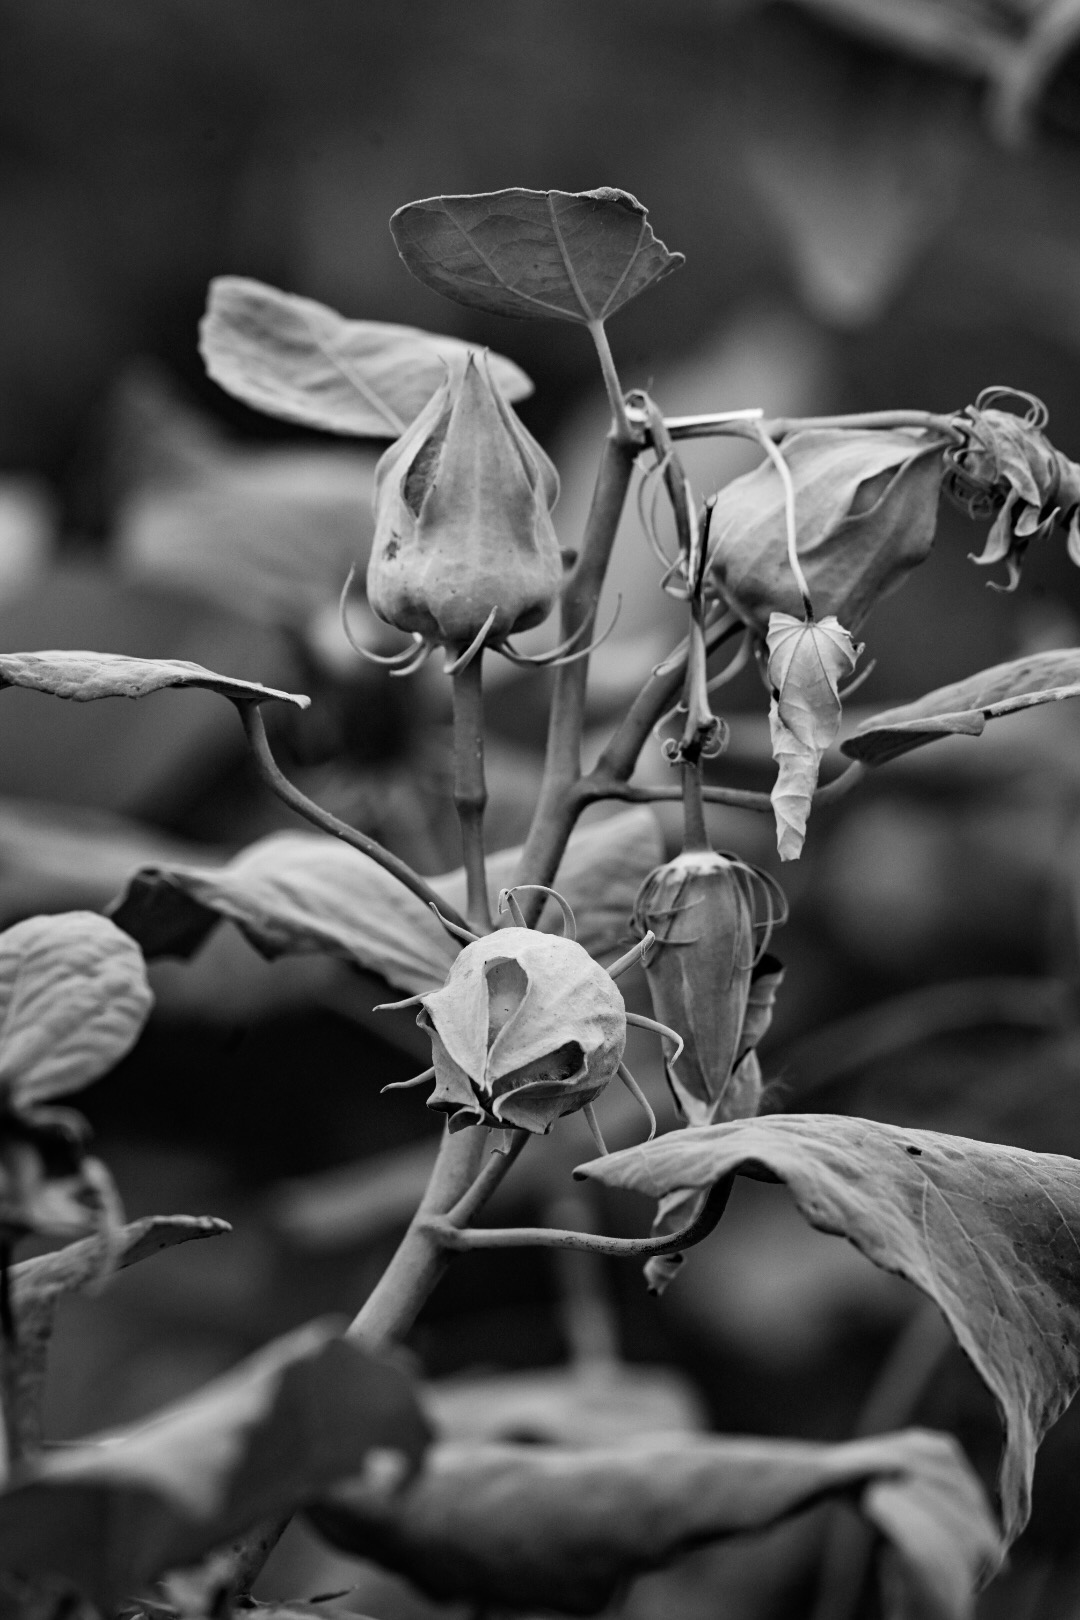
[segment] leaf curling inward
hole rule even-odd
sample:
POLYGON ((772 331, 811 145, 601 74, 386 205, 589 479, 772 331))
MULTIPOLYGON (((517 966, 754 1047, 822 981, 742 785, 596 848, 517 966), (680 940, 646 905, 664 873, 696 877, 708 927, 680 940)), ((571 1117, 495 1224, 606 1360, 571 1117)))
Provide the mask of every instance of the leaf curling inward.
POLYGON ((369 1453, 392 1451, 401 1454, 399 1480, 416 1470, 430 1435, 408 1377, 395 1363, 339 1336, 334 1326, 316 1323, 278 1340, 223 1377, 137 1425, 45 1455, 12 1489, 0 1494, 0 1566, 28 1576, 52 1575, 65 1578, 106 1612, 168 1570, 191 1564, 264 1519, 276 1518, 321 1495, 338 1480, 360 1474, 369 1453))
POLYGON ((998 1403, 1006 1433, 999 1486, 1006 1539, 1011 1542, 1027 1522, 1036 1447, 1080 1387, 1080 1160, 843 1116, 790 1113, 684 1130, 581 1167, 574 1174, 661 1198, 677 1189, 709 1187, 732 1173, 782 1180, 802 1214, 816 1228, 846 1238, 875 1264, 912 1282, 938 1305, 956 1338, 998 1403))
POLYGON ((841 745, 841 752, 869 766, 881 765, 941 737, 951 735, 980 736, 988 720, 1036 706, 1080 696, 1080 648, 1064 648, 1035 653, 991 667, 866 720, 841 745))
POLYGON ((724 1537, 761 1531, 831 1495, 852 1496, 869 1522, 885 1537, 898 1567, 902 1603, 887 1612, 899 1620, 970 1620, 974 1588, 993 1573, 1000 1559, 999 1539, 980 1485, 952 1437, 915 1430, 845 1445, 688 1435, 604 1449, 526 1445, 443 1444, 433 1448, 424 1471, 408 1490, 391 1499, 353 1481, 336 1488, 309 1513, 317 1529, 338 1548, 397 1569, 434 1598, 465 1600, 487 1607, 594 1614, 633 1576, 664 1566, 680 1553, 724 1537))
POLYGON ((491 193, 442 196, 418 200, 395 211, 390 223, 396 246, 408 269, 423 283, 455 301, 501 315, 522 318, 555 318, 590 324, 604 321, 639 293, 683 262, 683 255, 670 252, 651 230, 646 209, 628 192, 606 187, 578 193, 513 188, 491 193))
POLYGON ((821 759, 838 735, 842 714, 838 683, 853 669, 860 651, 834 615, 813 623, 776 611, 770 617, 767 644, 769 656, 768 677, 773 690, 769 717, 773 756, 778 766, 778 775, 770 796, 777 825, 777 844, 781 860, 798 859, 802 849, 821 759))
MULTIPOLYGON (((235 398, 270 415, 326 431, 358 437, 397 438, 438 390, 450 367, 463 365, 472 346, 460 339, 378 321, 349 320, 315 300, 290 294, 249 278, 225 276, 211 282, 207 310, 200 327, 200 350, 210 377, 235 398)), ((492 380, 510 403, 527 398, 534 391, 530 379, 515 363, 498 354, 488 354, 492 380)))
POLYGON ((254 682, 218 675, 194 663, 176 659, 144 659, 125 655, 65 649, 33 652, 0 654, 0 687, 19 687, 78 702, 114 697, 138 698, 167 688, 207 688, 236 702, 276 700, 288 702, 302 709, 310 706, 310 698, 273 689, 254 682))

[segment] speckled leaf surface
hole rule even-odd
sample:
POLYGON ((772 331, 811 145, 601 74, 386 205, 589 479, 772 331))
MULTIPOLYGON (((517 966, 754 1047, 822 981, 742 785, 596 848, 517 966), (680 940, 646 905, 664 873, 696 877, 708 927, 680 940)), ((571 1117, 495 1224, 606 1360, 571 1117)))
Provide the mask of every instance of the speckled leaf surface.
POLYGON ((112 697, 138 698, 168 688, 196 687, 212 690, 235 701, 262 701, 274 698, 306 709, 311 701, 306 696, 287 693, 251 682, 218 675, 195 663, 174 659, 146 659, 93 651, 51 650, 35 652, 0 654, 0 687, 18 687, 80 702, 112 697))
MULTIPOLYGON (((318 301, 286 293, 246 277, 220 277, 213 281, 200 333, 200 349, 210 377, 230 394, 266 414, 314 428, 351 436, 397 439, 440 387, 450 367, 463 364, 471 347, 462 340, 389 323, 346 319, 318 301)), ((532 383, 521 369, 502 355, 488 354, 492 381, 508 401, 519 401, 533 393, 532 383)))
POLYGON ((810 1225, 846 1238, 874 1263, 911 1281, 939 1305, 954 1334, 999 1404, 1007 1434, 1000 1481, 1004 1526, 1011 1541, 1027 1521, 1035 1452, 1047 1429, 1059 1418, 1080 1386, 1080 1160, 842 1116, 789 1114, 679 1131, 581 1167, 575 1174, 661 1198, 677 1189, 706 1187, 735 1173, 783 1181, 810 1225))
POLYGON ((397 248, 409 270, 425 284, 457 302, 505 316, 561 319, 586 323, 605 320, 636 295, 683 262, 683 255, 671 252, 653 234, 646 209, 628 192, 606 187, 578 193, 513 188, 499 192, 426 198, 399 208, 390 221, 397 248))

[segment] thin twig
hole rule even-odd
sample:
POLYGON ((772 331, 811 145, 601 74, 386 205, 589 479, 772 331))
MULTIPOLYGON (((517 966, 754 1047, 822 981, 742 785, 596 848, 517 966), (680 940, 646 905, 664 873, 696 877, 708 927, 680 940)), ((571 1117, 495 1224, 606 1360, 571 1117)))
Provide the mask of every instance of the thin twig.
MULTIPOLYGON (((662 802, 683 799, 682 786, 664 784, 650 785, 635 785, 609 779, 596 770, 580 783, 579 793, 585 804, 610 799, 634 803, 662 802)), ((704 801, 766 814, 773 813, 770 797, 762 792, 715 785, 706 785, 701 788, 704 801)), ((830 804, 843 797, 863 780, 867 772, 858 762, 852 762, 833 779, 814 792, 813 805, 830 804)))
POLYGON ((258 705, 247 701, 235 703, 260 775, 269 789, 296 813, 323 831, 339 839, 374 860, 427 905, 435 905, 444 917, 461 928, 467 928, 466 919, 406 863, 372 839, 314 803, 283 775, 273 758, 258 705))
POLYGON ((454 762, 454 802, 460 823, 467 894, 466 915, 469 927, 479 934, 491 933, 493 927, 487 883, 484 841, 484 815, 488 798, 484 769, 484 743, 482 701, 482 665, 483 649, 452 674, 454 762))

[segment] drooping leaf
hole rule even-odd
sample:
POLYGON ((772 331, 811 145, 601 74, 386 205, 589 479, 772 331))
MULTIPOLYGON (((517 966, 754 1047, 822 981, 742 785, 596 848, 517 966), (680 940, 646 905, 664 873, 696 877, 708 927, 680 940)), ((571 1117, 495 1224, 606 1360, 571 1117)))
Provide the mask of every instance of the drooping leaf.
POLYGON ((107 919, 91 912, 68 912, 52 917, 32 917, 0 933, 0 1096, 15 1104, 37 1103, 80 1089, 102 1075, 125 1055, 139 1035, 153 1004, 142 953, 129 935, 107 919))
POLYGON ((616 1362, 599 1365, 576 1365, 445 1379, 424 1386, 421 1399, 439 1437, 448 1441, 509 1441, 587 1447, 638 1445, 646 1435, 694 1434, 707 1427, 701 1401, 689 1380, 673 1368, 616 1362))
MULTIPOLYGON (((332 839, 298 833, 280 833, 259 841, 222 869, 175 866, 147 866, 137 873, 111 912, 116 922, 136 938, 148 956, 192 954, 222 917, 235 922, 258 950, 271 957, 292 952, 325 952, 361 966, 412 992, 426 992, 441 987, 459 948, 424 904, 374 861, 332 839)), ((580 831, 571 838, 556 882, 577 913, 580 940, 593 956, 617 949, 622 939, 637 885, 659 856, 659 829, 651 811, 637 809, 580 831)), ((495 855, 487 865, 492 901, 511 880, 521 851, 514 849, 495 855)), ((464 877, 459 871, 429 881, 453 905, 464 897, 464 877)))
POLYGON ((841 1116, 793 1114, 680 1131, 582 1167, 576 1174, 662 1198, 675 1189, 709 1186, 736 1172, 785 1182, 809 1224, 847 1238, 875 1264, 908 1279, 934 1300, 1001 1408, 1007 1438, 1000 1476, 1004 1523, 1010 1541, 1026 1523, 1036 1447, 1080 1387, 1080 1160, 841 1116))
POLYGON ((646 209, 628 192, 606 187, 579 193, 513 188, 498 192, 422 199, 398 209, 390 221, 395 243, 407 267, 422 282, 457 302, 504 316, 565 319, 586 324, 605 320, 636 295, 683 262, 683 255, 670 252, 651 230, 646 209))
POLYGON ((399 1481, 417 1465, 427 1442, 427 1428, 406 1375, 396 1366, 318 1323, 272 1344, 238 1368, 146 1422, 46 1455, 11 1489, 0 1495, 0 1567, 28 1577, 50 1575, 64 1577, 106 1611, 169 1569, 191 1563, 263 1520, 279 1516, 323 1493, 334 1482, 359 1473, 371 1450, 400 1452, 399 1481))
POLYGON ((854 668, 858 653, 849 635, 834 616, 808 623, 785 613, 771 614, 767 642, 769 654, 768 676, 774 692, 769 715, 773 756, 778 765, 778 775, 771 794, 777 828, 778 849, 782 860, 797 859, 801 852, 821 758, 838 734, 841 719, 840 680, 854 668))
MULTIPOLYGON (((276 417, 338 434, 396 439, 439 388, 450 366, 462 365, 470 349, 462 340, 383 322, 348 320, 315 300, 288 294, 249 278, 225 276, 213 280, 200 334, 200 349, 209 374, 224 389, 247 404, 276 417)), ((511 361, 499 355, 489 355, 492 379, 509 402, 527 398, 534 390, 528 377, 511 361)))
MULTIPOLYGON (((102 1245, 97 1238, 85 1238, 52 1252, 20 1263, 11 1269, 12 1300, 17 1326, 15 1393, 14 1401, 23 1449, 37 1450, 41 1440, 41 1405, 44 1393, 47 1357, 57 1307, 64 1296, 90 1286, 100 1278, 102 1266, 102 1245)), ((125 1268, 175 1245, 228 1233, 230 1223, 213 1217, 159 1216, 144 1218, 125 1227, 111 1261, 116 1269, 125 1268)))
POLYGON ((940 737, 950 735, 981 736, 987 720, 1050 702, 1080 696, 1080 648, 1065 648, 1036 653, 992 667, 868 719, 841 746, 841 752, 869 766, 880 765, 940 737))
POLYGON ((836 1446, 790 1441, 699 1437, 602 1450, 506 1445, 444 1445, 433 1448, 423 1473, 407 1491, 392 1499, 358 1482, 339 1486, 310 1513, 317 1528, 336 1546, 401 1571, 430 1596, 531 1613, 536 1608, 578 1615, 596 1614, 630 1577, 666 1565, 681 1552, 720 1538, 760 1531, 832 1494, 850 1496, 889 1544, 899 1570, 903 1601, 889 1611, 892 1620, 965 1620, 972 1614, 974 1590, 999 1562, 998 1538, 980 1486, 952 1438, 919 1430, 836 1446))
POLYGON ((283 700, 304 709, 309 706, 310 698, 219 675, 184 660, 146 659, 117 654, 67 650, 0 654, 0 687, 20 687, 79 702, 111 697, 136 698, 171 687, 197 687, 212 690, 235 701, 283 700))

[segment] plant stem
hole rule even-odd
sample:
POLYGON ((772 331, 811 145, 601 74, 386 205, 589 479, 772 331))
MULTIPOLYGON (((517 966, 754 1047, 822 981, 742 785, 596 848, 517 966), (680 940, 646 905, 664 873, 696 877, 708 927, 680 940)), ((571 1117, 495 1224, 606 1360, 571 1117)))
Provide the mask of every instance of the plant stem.
POLYGON ((683 814, 683 853, 709 850, 710 846, 704 816, 700 759, 692 760, 684 758, 681 765, 683 814))
MULTIPOLYGON (((580 756, 588 674, 588 657, 581 657, 557 668, 549 722, 543 782, 515 882, 550 885, 582 805, 574 791, 580 777, 580 756)), ((579 558, 563 593, 561 640, 574 635, 594 615, 629 486, 637 446, 612 434, 606 438, 579 558)), ((538 894, 530 896, 524 909, 527 919, 534 923, 544 899, 538 894)))
POLYGON ((597 351, 604 382, 612 412, 613 426, 613 436, 623 444, 640 444, 637 432, 630 422, 621 384, 617 372, 603 320, 589 321, 589 331, 597 351))
POLYGON ((760 412, 734 412, 665 418, 665 425, 672 439, 678 440, 712 436, 735 435, 758 439, 759 427, 775 440, 805 429, 887 430, 897 428, 919 428, 946 434, 950 440, 958 441, 961 437, 951 417, 921 410, 896 410, 813 417, 784 417, 764 420, 760 412))
POLYGON ((435 905, 442 915, 461 928, 467 928, 466 919, 406 863, 381 846, 378 842, 344 822, 309 799, 284 776, 273 758, 258 704, 239 701, 236 706, 261 778, 271 791, 296 813, 323 831, 353 847, 380 865, 427 905, 435 905))
MULTIPOLYGON (((679 800, 683 795, 683 787, 674 785, 638 786, 604 777, 597 770, 579 784, 578 795, 583 804, 612 799, 633 803, 643 803, 679 800)), ((765 793, 716 785, 702 786, 702 798, 707 803, 716 803, 767 814, 772 812, 771 800, 765 793)), ((815 791, 812 802, 816 805, 832 803, 846 795, 866 777, 867 769, 859 762, 851 762, 829 782, 815 791)))
POLYGON ((482 698, 482 663, 483 649, 452 674, 454 761, 454 801, 460 823, 467 893, 466 916, 469 928, 482 935, 491 932, 493 928, 487 882, 484 843, 484 815, 488 797, 485 779, 482 698))

